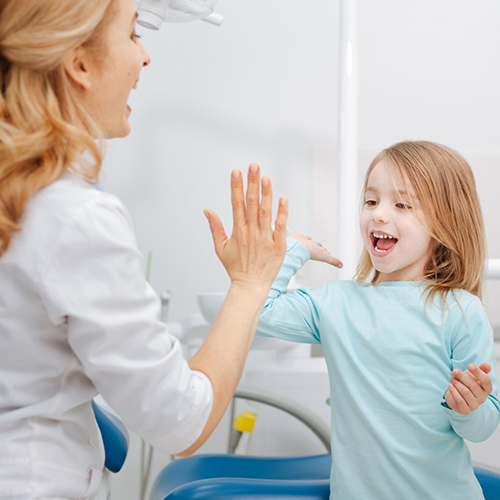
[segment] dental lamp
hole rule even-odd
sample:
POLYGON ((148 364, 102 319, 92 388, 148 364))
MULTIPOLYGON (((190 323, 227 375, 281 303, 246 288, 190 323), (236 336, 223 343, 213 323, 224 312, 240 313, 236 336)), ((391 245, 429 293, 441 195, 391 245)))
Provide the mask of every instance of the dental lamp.
POLYGON ((186 22, 200 19, 215 25, 222 24, 223 16, 214 12, 215 4, 217 0, 139 0, 137 10, 139 15, 137 21, 143 27, 155 30, 159 30, 161 26, 162 22, 186 22))

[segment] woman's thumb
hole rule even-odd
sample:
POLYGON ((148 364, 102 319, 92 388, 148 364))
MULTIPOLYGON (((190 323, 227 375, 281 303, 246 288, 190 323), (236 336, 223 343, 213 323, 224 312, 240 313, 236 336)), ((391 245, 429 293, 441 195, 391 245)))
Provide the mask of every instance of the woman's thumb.
POLYGON ((209 209, 205 209, 204 213, 209 223, 210 228, 216 252, 219 257, 221 251, 228 239, 222 223, 220 219, 215 212, 209 209))

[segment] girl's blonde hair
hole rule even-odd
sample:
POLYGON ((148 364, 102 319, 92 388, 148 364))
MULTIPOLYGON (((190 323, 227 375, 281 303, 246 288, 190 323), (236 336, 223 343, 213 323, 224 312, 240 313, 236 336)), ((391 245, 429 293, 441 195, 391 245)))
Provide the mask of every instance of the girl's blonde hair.
MULTIPOLYGON (((439 293, 444 304, 447 294, 455 289, 465 290, 481 298, 483 273, 486 252, 483 219, 473 174, 469 165, 459 153, 447 147, 427 141, 407 141, 398 143, 382 151, 372 162, 366 174, 362 195, 364 200, 370 174, 374 168, 383 159, 402 180, 410 200, 412 188, 430 222, 430 228, 425 228, 434 240, 434 251, 424 270, 424 280, 432 282, 426 288, 428 303, 439 293)), ((356 281, 377 283, 381 274, 374 269, 368 251, 364 248, 357 268, 356 281)))
POLYGON ((19 222, 27 202, 34 193, 48 185, 68 170, 77 158, 85 167, 84 176, 90 181, 97 181, 102 161, 102 132, 75 95, 75 89, 64 69, 63 60, 68 51, 83 45, 102 61, 104 57, 104 27, 112 0, 1 0, 0 5, 0 256, 5 253, 15 232, 19 230, 19 222), (82 154, 86 151, 90 152, 93 162, 82 162, 82 154))

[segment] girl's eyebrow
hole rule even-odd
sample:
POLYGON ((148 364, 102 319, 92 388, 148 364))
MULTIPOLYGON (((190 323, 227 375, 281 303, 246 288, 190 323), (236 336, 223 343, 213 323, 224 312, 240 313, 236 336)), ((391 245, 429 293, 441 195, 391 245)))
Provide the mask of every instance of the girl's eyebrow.
POLYGON ((419 198, 415 195, 417 194, 411 192, 409 193, 405 190, 399 190, 396 192, 402 196, 409 197, 412 201, 416 201, 420 202, 419 198))
MULTIPOLYGON (((397 189, 393 190, 393 192, 400 196, 409 197, 413 200, 420 201, 418 197, 413 193, 408 193, 406 190, 402 189, 395 190, 397 189)), ((365 194, 370 192, 373 193, 377 194, 378 192, 377 188, 370 186, 368 186, 365 191, 365 194)))

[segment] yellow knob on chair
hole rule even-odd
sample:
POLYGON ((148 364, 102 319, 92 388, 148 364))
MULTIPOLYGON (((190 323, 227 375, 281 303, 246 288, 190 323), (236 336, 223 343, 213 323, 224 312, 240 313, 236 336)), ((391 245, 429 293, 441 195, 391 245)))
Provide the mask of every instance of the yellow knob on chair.
POLYGON ((233 424, 233 428, 239 432, 243 432, 252 433, 253 429, 257 416, 258 415, 248 412, 244 412, 244 413, 236 417, 233 424))

